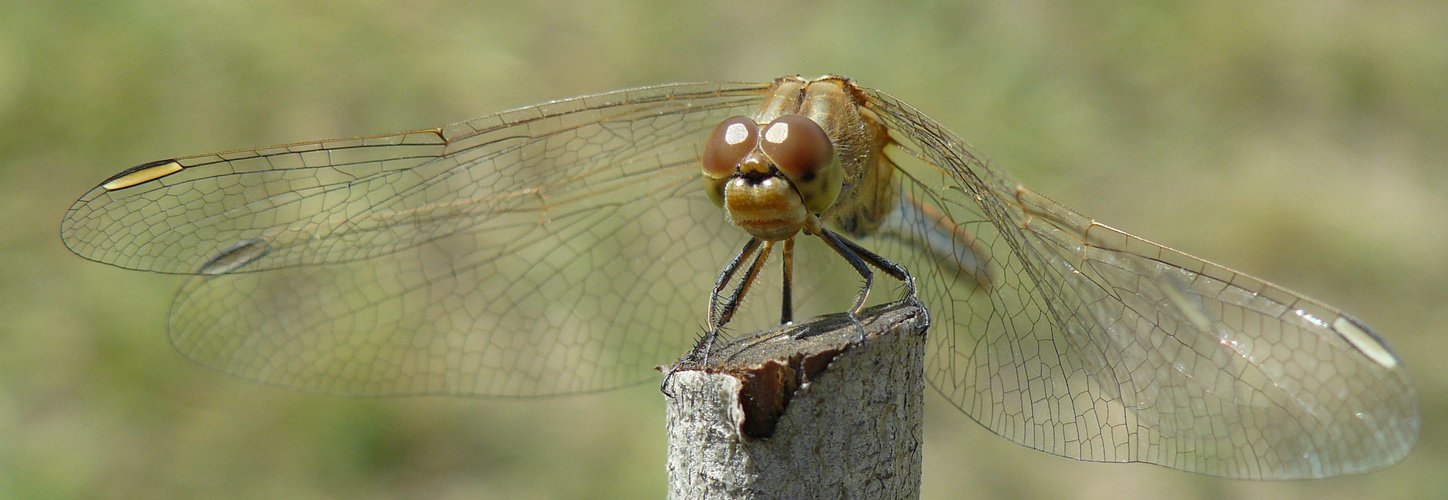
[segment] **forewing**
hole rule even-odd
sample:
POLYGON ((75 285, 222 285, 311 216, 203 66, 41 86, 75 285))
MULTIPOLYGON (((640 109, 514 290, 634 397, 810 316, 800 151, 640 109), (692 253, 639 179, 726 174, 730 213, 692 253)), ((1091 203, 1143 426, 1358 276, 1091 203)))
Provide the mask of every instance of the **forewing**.
POLYGON ((984 165, 960 139, 915 109, 885 94, 870 90, 869 101, 904 149, 916 152, 927 166, 903 173, 902 194, 950 220, 965 236, 953 240, 959 259, 940 259, 940 229, 917 215, 901 236, 881 235, 874 244, 916 273, 922 297, 934 317, 927 379, 960 409, 993 431, 1023 445, 1062 456, 1096 461, 1147 462, 1194 472, 1238 478, 1320 477, 1372 469, 1396 462, 1409 451, 1420 427, 1415 389, 1395 354, 1365 325, 1328 306, 1264 282, 1101 225, 1027 189, 984 165), (928 252, 921 243, 934 236, 937 248, 928 252), (958 261, 981 257, 979 265, 958 261))
POLYGON ((675 360, 699 333, 710 287, 720 267, 744 238, 703 195, 699 173, 700 143, 717 122, 755 107, 766 86, 709 84, 655 87, 559 101, 429 131, 366 139, 323 142, 183 159, 183 170, 122 189, 96 188, 74 206, 63 229, 68 244, 87 257, 133 268, 195 274, 181 290, 171 311, 170 334, 179 351, 207 366, 258 381, 339 394, 443 394, 529 396, 602 390, 649 379, 654 366, 675 360))
POLYGON ((557 101, 434 129, 360 138, 309 142, 156 161, 123 171, 80 197, 61 223, 64 244, 83 257, 124 268, 168 273, 207 274, 353 261, 390 253, 462 231, 485 228, 497 214, 514 214, 594 195, 600 188, 583 183, 607 174, 610 162, 655 153, 663 146, 693 140, 716 114, 739 114, 757 104, 765 84, 677 84, 612 92, 557 101))

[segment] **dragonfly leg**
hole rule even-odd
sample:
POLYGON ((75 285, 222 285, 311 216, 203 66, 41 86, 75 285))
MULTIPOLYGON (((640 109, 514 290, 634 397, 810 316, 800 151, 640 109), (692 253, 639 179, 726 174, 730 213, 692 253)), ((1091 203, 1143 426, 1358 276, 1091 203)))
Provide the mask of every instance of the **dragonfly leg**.
POLYGON ((731 320, 749 289, 756 280, 775 242, 765 242, 756 238, 751 238, 721 274, 711 295, 710 306, 710 321, 707 330, 686 359, 701 362, 705 361, 724 325, 731 320), (739 268, 742 262, 752 255, 754 259, 728 300, 720 304, 719 295, 739 268))
POLYGON ((855 242, 845 237, 839 236, 840 242, 869 264, 879 269, 892 277, 905 283, 908 290, 908 296, 912 298, 916 297, 916 287, 914 278, 904 267, 877 254, 867 249, 855 242))
POLYGON ((873 280, 873 274, 862 258, 854 252, 848 240, 831 231, 820 228, 815 234, 822 238, 830 248, 834 250, 846 260, 864 279, 864 283, 858 294, 854 304, 847 313, 849 320, 859 329, 859 337, 862 341, 866 333, 857 316, 865 305, 873 280))
POLYGON ((782 302, 781 324, 787 324, 792 322, 792 276, 795 238, 790 238, 784 242, 783 257, 782 302))
MULTIPOLYGON (((850 320, 860 327, 857 315, 864 307, 873 281, 873 275, 868 266, 873 266, 890 276, 904 282, 907 287, 908 297, 912 299, 916 298, 916 288, 914 279, 904 267, 885 258, 834 232, 819 226, 817 222, 812 222, 805 231, 819 236, 832 249, 846 260, 864 279, 864 283, 856 299, 854 306, 848 311, 850 320)), ((861 335, 863 338, 863 330, 861 326, 861 335)))
POLYGON ((775 242, 764 242, 756 238, 751 238, 722 272, 711 295, 710 306, 710 323, 707 331, 702 335, 688 354, 665 372, 661 390, 666 396, 673 397, 667 386, 673 375, 681 367, 707 363, 709 355, 724 326, 732 317, 750 287, 757 278, 775 242), (723 291, 744 260, 753 255, 754 259, 738 285, 727 301, 721 305, 719 301, 719 293, 723 291))
POLYGON ((720 316, 711 319, 711 334, 709 339, 711 343, 717 336, 720 329, 731 320, 741 303, 743 298, 758 276, 775 242, 764 242, 758 253, 728 301, 724 303, 720 311, 720 316))
POLYGON ((754 254, 763 241, 757 238, 750 238, 721 273, 711 293, 710 301, 709 324, 711 328, 717 325, 721 325, 727 321, 717 321, 720 311, 719 295, 726 287, 743 262, 754 254))

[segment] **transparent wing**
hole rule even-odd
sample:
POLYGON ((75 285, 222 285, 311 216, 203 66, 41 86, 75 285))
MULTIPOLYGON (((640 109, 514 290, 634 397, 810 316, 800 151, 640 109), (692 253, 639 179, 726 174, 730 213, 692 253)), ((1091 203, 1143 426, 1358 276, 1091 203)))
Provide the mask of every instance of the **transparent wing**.
POLYGON ((333 393, 378 395, 407 394, 540 395, 600 390, 649 379, 653 366, 678 359, 700 328, 714 276, 745 238, 703 194, 698 177, 699 142, 724 118, 753 110, 766 84, 700 84, 653 87, 559 101, 432 130, 358 139, 319 142, 167 160, 124 172, 86 194, 69 210, 61 231, 66 244, 84 257, 128 268, 193 275, 178 295, 170 316, 171 339, 184 354, 206 365, 253 380, 333 393))
MULTIPOLYGON (((549 103, 434 130, 162 160, 124 171, 86 194, 68 212, 61 231, 66 245, 85 258, 133 269, 192 275, 173 305, 169 330, 180 351, 206 365, 263 382, 342 394, 544 395, 599 390, 648 379, 651 367, 677 358, 698 330, 714 275, 744 239, 698 189, 699 141, 720 119, 753 110, 767 84, 688 84, 630 90, 549 103)), ((914 271, 936 323, 928 376, 936 388, 970 416, 1008 439, 1051 453, 1090 460, 1151 462, 1197 472, 1236 477, 1309 477, 1351 472, 1392 463, 1408 451, 1418 431, 1417 397, 1397 358, 1366 326, 1321 303, 1095 223, 982 166, 959 139, 907 105, 879 92, 865 91, 900 143, 930 164, 906 172, 893 222, 862 242, 914 271)), ((844 307, 831 280, 853 280, 852 273, 810 237, 799 246, 798 317, 844 307)), ((778 309, 778 287, 764 287, 752 295, 754 316, 734 323, 760 327, 778 309)))
POLYGON ((658 168, 679 167, 681 154, 713 117, 750 109, 767 86, 760 84, 679 84, 620 91, 553 102, 434 129, 361 138, 310 142, 164 160, 125 170, 83 195, 70 209, 62 223, 62 238, 68 247, 85 258, 130 269, 187 274, 207 274, 216 259, 244 244, 253 250, 244 270, 257 271, 295 265, 346 262, 394 252, 458 232, 484 227, 493 215, 535 212, 584 200, 612 199, 602 193, 650 174, 680 183, 678 175, 658 168), (628 167, 613 167, 618 160, 630 160, 628 167), (649 159, 669 152, 676 157, 649 159))
POLYGON ((1198 473, 1241 478, 1321 477, 1371 469, 1393 463, 1409 452, 1419 429, 1416 391, 1394 353, 1365 325, 1328 306, 1248 276, 1101 225, 1027 189, 982 164, 963 141, 909 105, 879 91, 868 91, 869 104, 890 127, 894 139, 926 160, 924 168, 904 170, 902 216, 867 244, 912 270, 934 321, 927 371, 931 384, 963 411, 993 431, 1022 445, 1062 456, 1096 461, 1147 462, 1198 473))

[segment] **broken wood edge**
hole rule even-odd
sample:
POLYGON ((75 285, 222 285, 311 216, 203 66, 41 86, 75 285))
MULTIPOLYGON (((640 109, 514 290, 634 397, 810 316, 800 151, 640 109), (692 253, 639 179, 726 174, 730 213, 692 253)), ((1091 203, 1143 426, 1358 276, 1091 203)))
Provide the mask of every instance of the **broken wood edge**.
POLYGON ((682 362, 669 378, 666 416, 669 441, 667 462, 670 498, 918 498, 922 458, 925 332, 929 324, 928 312, 916 301, 901 301, 865 310, 854 322, 844 315, 825 316, 802 324, 787 325, 734 339, 711 352, 707 363, 682 362))

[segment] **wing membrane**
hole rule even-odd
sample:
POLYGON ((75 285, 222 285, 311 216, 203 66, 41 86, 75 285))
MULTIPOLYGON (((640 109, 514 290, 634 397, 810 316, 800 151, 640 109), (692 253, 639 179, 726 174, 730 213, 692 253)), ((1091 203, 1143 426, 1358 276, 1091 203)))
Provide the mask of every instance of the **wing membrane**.
MULTIPOLYGON (((916 110, 886 94, 873 91, 870 102, 898 140, 932 166, 904 181, 904 193, 946 215, 987 248, 995 278, 988 290, 972 284, 955 269, 932 262, 938 256, 886 239, 879 242, 888 257, 897 259, 918 275, 922 298, 936 318, 927 375, 933 386, 976 421, 1018 443, 1054 454, 1095 461, 1147 462, 1195 472, 1239 478, 1321 477, 1371 469, 1398 461, 1411 447, 1419 427, 1416 390, 1384 343, 1378 356, 1369 353, 1377 339, 1365 328, 1367 352, 1336 326, 1362 325, 1328 306, 1251 277, 1101 225, 1027 189, 983 164, 959 138, 916 110)), ((919 222, 915 232, 937 231, 919 222)))
MULTIPOLYGON (((700 185, 700 142, 721 119, 754 111, 769 84, 669 84, 556 101, 436 129, 203 155, 143 164, 107 180, 74 203, 61 226, 65 244, 83 257, 125 268, 191 275, 171 308, 170 337, 181 352, 207 366, 258 381, 330 393, 374 395, 433 394, 532 396, 602 390, 649 379, 652 367, 678 358, 701 327, 715 275, 745 238, 707 199, 700 185)), ((879 232, 859 242, 910 269, 934 319, 926 376, 937 390, 972 418, 1009 440, 1050 453, 1085 460, 1153 463, 1200 473, 1243 478, 1319 477, 1371 469, 1395 462, 1411 448, 1419 427, 1416 391, 1394 353, 1362 323, 1309 298, 1097 223, 1019 185, 981 162, 963 141, 912 107, 880 91, 860 90, 899 146, 924 162, 900 165, 900 203, 879 232)), ((853 271, 812 237, 798 244, 797 318, 847 307, 853 271)), ((735 325, 759 327, 778 318, 779 287, 756 287, 735 325)))
POLYGON ((267 251, 237 271, 256 271, 288 266, 352 261, 393 252, 483 225, 501 215, 557 209, 600 187, 589 184, 612 171, 608 161, 648 154, 714 126, 703 119, 754 105, 766 84, 684 84, 629 90, 553 102, 435 129, 362 138, 314 142, 180 158, 181 170, 143 183, 109 190, 110 180, 81 197, 68 212, 61 228, 64 242, 85 258, 126 268, 169 273, 200 273, 211 258, 240 242, 261 242, 267 251))
POLYGON ((694 338, 714 275, 744 236, 732 230, 699 188, 699 144, 718 121, 756 106, 765 85, 698 84, 655 87, 565 100, 427 131, 182 158, 183 170, 126 188, 93 190, 74 205, 62 231, 68 246, 89 258, 130 268, 195 274, 180 291, 171 311, 170 332, 177 349, 205 365, 263 382, 341 394, 447 394, 529 396, 602 390, 648 379, 653 366, 675 360, 694 338))

